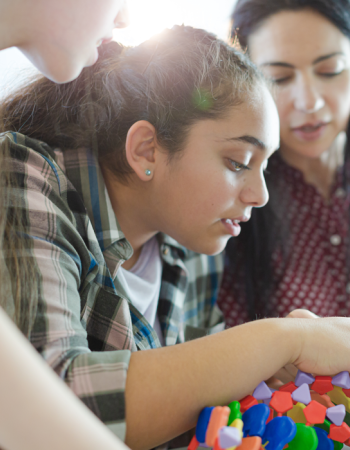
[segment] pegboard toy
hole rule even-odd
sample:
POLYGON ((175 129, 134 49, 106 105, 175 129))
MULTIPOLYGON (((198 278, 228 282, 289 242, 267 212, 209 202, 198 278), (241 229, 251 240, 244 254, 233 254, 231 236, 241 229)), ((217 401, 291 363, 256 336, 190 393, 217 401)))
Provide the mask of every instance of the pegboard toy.
POLYGON ((238 401, 233 401, 227 406, 206 407, 201 412, 198 419, 195 434, 187 450, 196 450, 200 446, 221 450, 281 450, 287 448, 291 450, 341 450, 344 443, 350 446, 350 376, 348 372, 341 372, 333 377, 327 376, 314 376, 308 373, 298 371, 295 381, 285 384, 277 390, 271 389, 262 381, 251 394, 238 401))

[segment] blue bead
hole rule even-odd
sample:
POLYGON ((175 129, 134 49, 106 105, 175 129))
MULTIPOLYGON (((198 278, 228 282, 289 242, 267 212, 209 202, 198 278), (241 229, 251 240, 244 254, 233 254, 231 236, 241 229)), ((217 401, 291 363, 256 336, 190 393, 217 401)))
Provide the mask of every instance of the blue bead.
POLYGON ((197 441, 201 444, 205 443, 205 441, 206 433, 210 418, 212 412, 214 408, 215 407, 205 407, 201 412, 198 419, 196 429, 196 437, 197 441))
POLYGON ((262 437, 265 431, 266 422, 270 414, 270 409, 267 405, 262 403, 262 404, 255 405, 250 408, 243 414, 242 419, 244 424, 243 429, 244 437, 251 436, 257 436, 262 437))

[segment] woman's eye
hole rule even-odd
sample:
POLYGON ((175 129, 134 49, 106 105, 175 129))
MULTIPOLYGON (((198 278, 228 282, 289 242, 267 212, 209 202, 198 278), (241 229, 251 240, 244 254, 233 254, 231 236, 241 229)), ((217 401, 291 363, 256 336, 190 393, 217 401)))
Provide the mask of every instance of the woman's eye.
POLYGON ((339 72, 324 72, 319 73, 320 76, 328 78, 331 78, 341 74, 343 72, 341 71, 339 72))
POLYGON ((234 172, 240 172, 244 170, 250 170, 248 166, 245 165, 232 160, 230 160, 231 165, 234 172))
POLYGON ((289 76, 285 77, 277 78, 271 78, 271 81, 276 84, 279 85, 281 85, 289 81, 290 81, 291 77, 289 76))

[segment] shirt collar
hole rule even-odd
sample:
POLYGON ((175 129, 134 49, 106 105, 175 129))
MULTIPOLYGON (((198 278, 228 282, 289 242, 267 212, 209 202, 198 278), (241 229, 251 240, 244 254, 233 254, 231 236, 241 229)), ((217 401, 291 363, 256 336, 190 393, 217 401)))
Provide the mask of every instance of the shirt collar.
MULTIPOLYGON (((121 229, 114 212, 101 170, 96 157, 91 149, 83 148, 75 150, 66 150, 64 153, 64 161, 67 177, 81 196, 94 230, 101 249, 105 257, 108 266, 117 264, 121 260, 125 260, 131 257, 133 251, 131 246, 121 229), (115 258, 110 257, 114 254, 115 258)), ((109 267, 111 274, 115 271, 113 267, 109 267)))

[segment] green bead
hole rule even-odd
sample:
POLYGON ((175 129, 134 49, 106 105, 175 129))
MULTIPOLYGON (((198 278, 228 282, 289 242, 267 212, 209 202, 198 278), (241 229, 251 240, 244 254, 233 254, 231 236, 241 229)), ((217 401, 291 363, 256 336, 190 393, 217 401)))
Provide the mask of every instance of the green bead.
POLYGON ((326 419, 325 419, 323 424, 315 424, 314 427, 317 427, 322 429, 328 433, 329 433, 330 429, 330 427, 331 423, 326 419))
POLYGON ((233 401, 227 406, 229 407, 231 412, 230 413, 227 426, 228 425, 229 426, 234 420, 238 419, 242 419, 242 415, 240 411, 240 403, 237 401, 233 401))
POLYGON ((344 444, 337 441, 334 441, 333 439, 334 446, 334 450, 341 450, 343 448, 344 444))
MULTIPOLYGON (((315 424, 314 427, 317 427, 322 429, 328 433, 329 433, 331 424, 326 418, 323 424, 315 424)), ((334 446, 334 450, 340 450, 343 448, 343 444, 337 441, 334 441, 333 439, 334 446)))
POLYGON ((292 441, 288 443, 288 450, 316 450, 318 446, 318 439, 315 430, 311 427, 301 423, 296 423, 297 430, 296 435, 292 441))
POLYGON ((346 415, 344 419, 344 422, 348 425, 350 426, 350 415, 346 410, 346 415))

